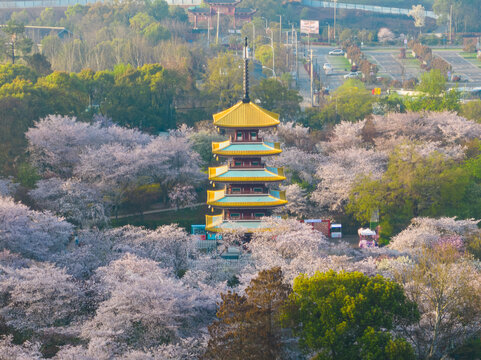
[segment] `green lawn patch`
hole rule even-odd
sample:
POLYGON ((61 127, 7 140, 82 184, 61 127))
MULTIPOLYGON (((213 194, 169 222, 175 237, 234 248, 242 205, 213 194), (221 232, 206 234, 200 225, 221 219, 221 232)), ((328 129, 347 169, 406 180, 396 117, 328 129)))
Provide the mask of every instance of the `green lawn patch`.
POLYGON ((335 68, 339 68, 346 69, 346 71, 349 71, 351 67, 351 65, 348 60, 343 56, 336 56, 328 55, 327 58, 329 63, 333 65, 335 68))
POLYGON ((188 208, 163 212, 141 216, 135 216, 117 219, 112 219, 111 223, 113 227, 120 227, 126 225, 143 226, 150 229, 155 229, 160 226, 175 223, 179 224, 179 226, 184 228, 190 233, 190 226, 194 224, 205 224, 205 215, 209 213, 206 205, 193 208, 188 208))

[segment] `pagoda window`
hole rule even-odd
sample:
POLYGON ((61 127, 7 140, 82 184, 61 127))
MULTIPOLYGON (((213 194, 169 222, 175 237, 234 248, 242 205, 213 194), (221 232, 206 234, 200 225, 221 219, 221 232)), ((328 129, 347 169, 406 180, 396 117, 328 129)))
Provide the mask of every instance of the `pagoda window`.
POLYGON ((232 188, 232 193, 241 193, 241 188, 232 188))
POLYGON ((251 164, 253 166, 259 166, 259 161, 252 161, 251 164))
POLYGON ((243 139, 243 133, 242 131, 238 131, 237 134, 236 139, 242 141, 243 139))
POLYGON ((230 218, 235 219, 240 218, 240 213, 230 213, 230 218))
POLYGON ((235 161, 234 165, 237 167, 241 167, 242 166, 242 162, 240 161, 235 161))
POLYGON ((263 189, 261 188, 256 187, 255 189, 254 187, 254 192, 257 193, 262 193, 263 191, 263 189))
POLYGON ((253 215, 257 218, 264 217, 265 215, 265 213, 256 213, 253 215))
POLYGON ((251 132, 250 134, 251 140, 257 140, 257 132, 251 132))

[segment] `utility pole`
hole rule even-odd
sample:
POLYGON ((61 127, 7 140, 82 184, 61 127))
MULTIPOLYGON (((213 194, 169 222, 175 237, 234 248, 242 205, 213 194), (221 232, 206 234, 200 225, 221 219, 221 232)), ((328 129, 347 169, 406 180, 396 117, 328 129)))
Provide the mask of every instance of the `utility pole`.
POLYGON ((252 53, 252 58, 254 58, 255 50, 255 37, 256 39, 255 32, 255 25, 252 21, 251 23, 253 27, 253 32, 252 49, 253 50, 252 52, 253 54, 252 53))
POLYGON ((275 53, 274 46, 273 31, 272 29, 268 29, 271 33, 271 40, 272 56, 272 60, 273 64, 272 66, 273 74, 275 74, 275 53))
POLYGON ((219 9, 216 9, 217 13, 217 25, 216 40, 216 44, 218 44, 219 36, 219 29, 220 17, 220 13, 219 9))
POLYGON ((330 25, 331 24, 327 23, 328 27, 328 44, 330 44, 330 25))
POLYGON ((311 108, 314 104, 313 103, 313 57, 312 48, 310 51, 310 85, 311 103, 311 108))
POLYGON ((336 16, 337 4, 337 0, 333 0, 334 2, 334 30, 333 37, 335 41, 336 39, 336 16))
POLYGON ((297 80, 299 77, 299 53, 297 51, 297 29, 295 33, 296 37, 296 55, 294 59, 296 63, 296 87, 297 85, 297 80))
POLYGON ((208 32, 207 36, 208 42, 208 46, 210 46, 210 33, 211 21, 210 23, 211 17, 209 13, 208 22, 208 32))
POLYGON ((450 23, 449 28, 450 28, 449 32, 450 36, 449 34, 450 40, 450 44, 452 44, 452 17, 453 9, 453 5, 451 5, 450 8, 450 21, 449 19, 450 23))
POLYGON ((282 15, 279 15, 280 19, 279 28, 279 46, 283 45, 282 44, 282 15))
POLYGON ((308 51, 310 51, 310 34, 308 31, 308 51))

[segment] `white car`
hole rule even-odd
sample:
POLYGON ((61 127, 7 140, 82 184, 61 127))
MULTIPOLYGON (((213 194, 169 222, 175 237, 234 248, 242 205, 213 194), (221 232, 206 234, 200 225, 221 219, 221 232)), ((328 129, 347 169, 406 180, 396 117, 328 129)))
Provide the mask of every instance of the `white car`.
POLYGON ((362 75, 361 74, 360 72, 351 72, 345 75, 344 76, 345 79, 358 78, 362 75))
POLYGON ((328 55, 334 55, 339 56, 344 55, 344 51, 341 49, 336 49, 329 51, 328 55))
POLYGON ((332 65, 330 63, 326 63, 323 65, 323 69, 326 70, 332 69, 332 65))

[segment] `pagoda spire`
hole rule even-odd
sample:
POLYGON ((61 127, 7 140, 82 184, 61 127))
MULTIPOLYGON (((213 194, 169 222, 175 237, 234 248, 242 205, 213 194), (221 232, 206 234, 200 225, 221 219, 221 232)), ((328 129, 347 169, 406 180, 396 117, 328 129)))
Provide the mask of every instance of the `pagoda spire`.
POLYGON ((243 103, 250 103, 249 90, 248 67, 248 44, 247 37, 245 37, 244 52, 244 79, 243 84, 244 92, 244 96, 242 100, 243 103))

